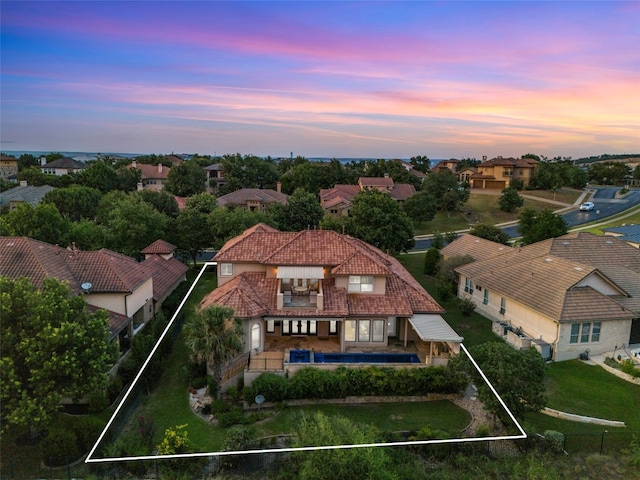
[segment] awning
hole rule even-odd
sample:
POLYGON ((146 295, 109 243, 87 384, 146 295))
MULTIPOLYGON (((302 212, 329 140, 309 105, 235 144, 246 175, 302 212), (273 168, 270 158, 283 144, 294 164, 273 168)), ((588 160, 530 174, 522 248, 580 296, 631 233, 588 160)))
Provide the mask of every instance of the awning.
POLYGON ((277 278, 306 279, 324 279, 323 267, 319 266, 278 266, 277 273, 277 278))
POLYGON ((422 341, 462 342, 463 338, 458 335, 446 322, 441 316, 433 314, 417 314, 409 318, 409 321, 422 341))

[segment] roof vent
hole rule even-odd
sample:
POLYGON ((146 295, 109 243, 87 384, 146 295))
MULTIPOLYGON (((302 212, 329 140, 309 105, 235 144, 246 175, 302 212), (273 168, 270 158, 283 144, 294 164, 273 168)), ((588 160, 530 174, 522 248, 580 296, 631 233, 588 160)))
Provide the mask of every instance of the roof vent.
POLYGON ((608 239, 605 243, 609 244, 613 244, 613 241, 609 240, 608 239))
POLYGON ((568 241, 564 241, 563 240, 562 245, 567 246, 570 244, 568 241))
POLYGON ((92 284, 88 282, 86 282, 81 284, 81 288, 83 292, 83 293, 87 294, 90 293, 91 287, 92 289, 92 284))
POLYGON ((580 267, 574 267, 576 271, 581 271, 584 270, 580 267))
POLYGON ((552 259, 548 257, 543 260, 546 262, 552 262, 552 259))

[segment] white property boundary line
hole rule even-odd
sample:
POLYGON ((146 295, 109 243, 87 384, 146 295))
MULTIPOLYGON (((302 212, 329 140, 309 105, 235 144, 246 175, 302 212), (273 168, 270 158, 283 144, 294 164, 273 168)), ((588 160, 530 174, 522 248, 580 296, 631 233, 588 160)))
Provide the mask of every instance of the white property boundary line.
POLYGON ((180 312, 189 296, 197 284, 207 267, 216 265, 216 262, 205 262, 202 268, 160 337, 112 415, 104 429, 86 458, 85 463, 98 463, 187 458, 196 458, 216 456, 222 456, 263 453, 279 453, 301 451, 380 447, 461 443, 522 439, 527 438, 527 434, 482 371, 465 346, 461 343, 461 347, 483 379, 489 387, 516 426, 520 433, 516 435, 510 435, 491 437, 480 437, 449 439, 375 443, 350 445, 317 446, 305 447, 231 451, 191 453, 183 454, 135 456, 127 457, 101 458, 92 458, 98 446, 101 442, 153 356, 180 312))

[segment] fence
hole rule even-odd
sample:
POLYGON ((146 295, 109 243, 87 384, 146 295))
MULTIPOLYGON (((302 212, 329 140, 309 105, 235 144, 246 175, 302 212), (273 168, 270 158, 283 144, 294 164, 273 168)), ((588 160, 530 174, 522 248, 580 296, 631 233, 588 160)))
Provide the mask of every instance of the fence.
POLYGON ((573 433, 565 434, 563 448, 568 454, 585 453, 592 453, 609 454, 618 453, 630 447, 632 443, 640 441, 640 432, 610 432, 605 430, 600 433, 585 434, 579 433, 573 433))

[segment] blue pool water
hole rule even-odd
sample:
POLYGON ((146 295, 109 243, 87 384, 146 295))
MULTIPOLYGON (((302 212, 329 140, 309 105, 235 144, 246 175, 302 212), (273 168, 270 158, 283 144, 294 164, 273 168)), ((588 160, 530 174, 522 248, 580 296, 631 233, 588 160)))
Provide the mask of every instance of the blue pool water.
MULTIPOLYGON (((416 354, 394 353, 314 353, 313 356, 314 363, 408 363, 420 363, 420 360, 416 354)), ((311 353, 307 350, 290 350, 290 363, 309 363, 311 360, 311 353)))

